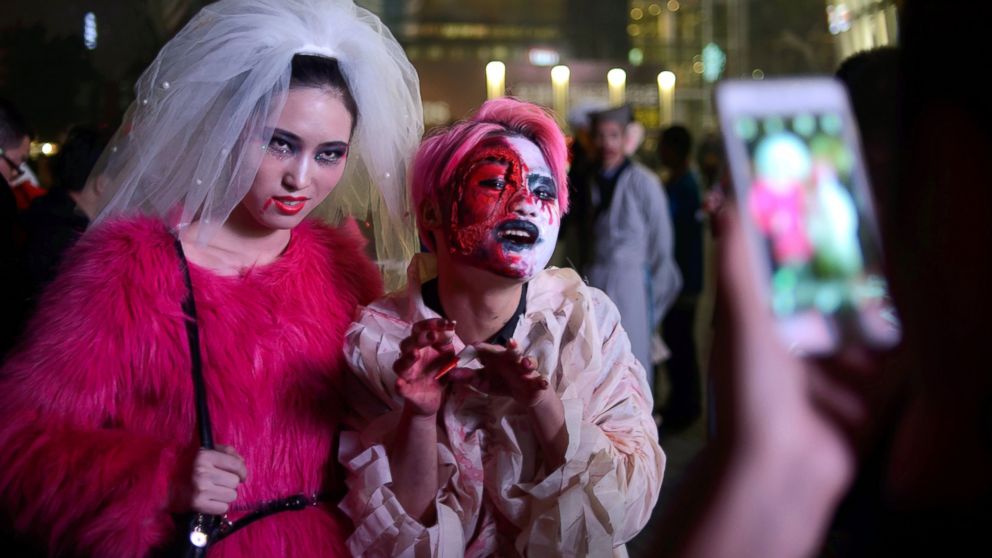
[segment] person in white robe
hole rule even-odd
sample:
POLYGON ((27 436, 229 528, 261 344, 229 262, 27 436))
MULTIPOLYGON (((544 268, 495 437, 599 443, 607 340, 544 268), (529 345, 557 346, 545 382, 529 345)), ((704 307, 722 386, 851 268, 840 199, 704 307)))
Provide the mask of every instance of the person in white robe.
POLYGON ((355 374, 347 387, 356 431, 342 434, 340 459, 347 471, 348 493, 340 506, 356 526, 348 544, 355 556, 626 556, 625 545, 647 523, 659 493, 665 461, 651 414, 653 402, 643 367, 633 353, 616 307, 601 290, 587 286, 573 269, 545 268, 556 243, 559 221, 568 207, 564 139, 551 117, 534 105, 508 99, 486 102, 475 116, 425 140, 414 163, 413 196, 423 241, 433 252, 418 255, 410 265, 408 286, 362 309, 346 335, 345 357, 355 374))

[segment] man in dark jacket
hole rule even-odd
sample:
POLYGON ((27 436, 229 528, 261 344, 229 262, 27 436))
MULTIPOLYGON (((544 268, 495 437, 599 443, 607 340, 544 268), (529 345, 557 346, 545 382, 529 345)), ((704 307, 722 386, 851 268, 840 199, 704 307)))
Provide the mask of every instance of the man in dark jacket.
POLYGON ((698 181, 689 168, 689 158, 692 145, 691 135, 684 126, 674 125, 663 131, 659 144, 659 154, 662 164, 669 173, 665 183, 674 232, 674 250, 675 260, 684 277, 681 293, 665 317, 662 325, 663 337, 672 354, 666 365, 671 389, 663 415, 662 429, 670 432, 686 428, 699 418, 701 412, 700 377, 695 338, 695 315, 703 285, 703 231, 701 219, 701 196, 698 181))
POLYGON ((44 285, 54 279, 59 264, 65 251, 70 248, 86 229, 98 210, 99 180, 87 185, 87 179, 107 143, 106 135, 87 127, 75 127, 70 132, 55 161, 55 184, 49 193, 35 200, 23 217, 26 234, 25 261, 31 298, 35 297, 44 285))

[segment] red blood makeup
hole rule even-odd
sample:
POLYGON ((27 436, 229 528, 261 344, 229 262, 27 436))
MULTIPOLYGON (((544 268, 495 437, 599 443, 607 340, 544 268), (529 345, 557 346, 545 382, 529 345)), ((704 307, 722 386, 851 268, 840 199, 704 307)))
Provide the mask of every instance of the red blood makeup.
POLYGON ((475 152, 459 174, 460 178, 450 210, 449 233, 453 241, 451 248, 467 255, 477 250, 500 219, 506 216, 511 200, 519 193, 522 182, 522 165, 517 154, 501 137, 490 141, 475 152))
POLYGON ((533 142, 519 137, 495 137, 484 142, 468 156, 457 174, 456 184, 444 209, 448 226, 446 234, 452 256, 466 264, 486 269, 500 275, 513 278, 528 278, 546 265, 556 242, 559 223, 559 212, 556 187, 541 152, 533 142))

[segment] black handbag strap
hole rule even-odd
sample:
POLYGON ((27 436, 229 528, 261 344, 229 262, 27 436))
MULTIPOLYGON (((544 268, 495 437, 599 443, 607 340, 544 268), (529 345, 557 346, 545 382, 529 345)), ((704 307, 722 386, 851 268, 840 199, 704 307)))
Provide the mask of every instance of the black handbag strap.
MULTIPOLYGON (((202 448, 214 450, 212 429, 207 402, 206 390, 203 377, 199 334, 194 296, 188 262, 180 240, 176 236, 175 245, 186 287, 186 294, 182 303, 191 359, 191 372, 193 384, 198 428, 202 448)), ((274 514, 286 511, 298 511, 317 504, 327 499, 325 494, 316 494, 311 496, 298 495, 280 499, 269 502, 233 523, 216 516, 204 514, 195 514, 189 525, 191 531, 197 531, 206 535, 207 544, 213 544, 254 522, 274 514)), ((183 540, 184 551, 182 557, 203 557, 207 547, 191 547, 183 540)))
POLYGON ((186 288, 186 294, 181 304, 186 318, 185 323, 191 359, 191 370, 199 435, 202 447, 210 450, 214 449, 212 429, 207 402, 206 391, 202 371, 202 362, 196 308, 189 267, 181 242, 177 236, 175 244, 186 288))
MULTIPOLYGON (((178 235, 174 240, 186 289, 186 294, 182 302, 191 360, 191 370, 198 430, 202 449, 214 450, 212 427, 209 415, 206 390, 203 378, 198 323, 194 296, 188 262, 178 235)), ((194 534, 202 534, 206 536, 195 538, 202 540, 202 544, 182 542, 184 549, 180 554, 185 558, 200 558, 205 555, 206 545, 210 543, 214 532, 220 522, 220 517, 206 514, 194 514, 189 526, 189 542, 193 541, 194 534)))

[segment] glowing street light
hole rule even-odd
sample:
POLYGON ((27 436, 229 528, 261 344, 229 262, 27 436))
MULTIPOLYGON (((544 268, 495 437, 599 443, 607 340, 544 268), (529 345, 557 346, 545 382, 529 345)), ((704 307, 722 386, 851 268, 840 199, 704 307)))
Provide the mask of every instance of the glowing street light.
POLYGON ((98 36, 96 15, 92 12, 87 12, 84 16, 83 36, 84 40, 84 44, 87 49, 92 50, 97 49, 97 40, 98 36))
POLYGON ((617 106, 623 104, 625 100, 626 73, 623 69, 617 68, 613 68, 607 72, 607 79, 609 90, 609 101, 612 106, 617 106))
POLYGON ((564 65, 556 65, 551 70, 551 76, 553 95, 553 110, 560 116, 566 115, 568 109, 568 97, 569 91, 570 69, 564 65))
POLYGON ((659 95, 660 123, 664 126, 672 124, 674 100, 674 90, 676 79, 675 73, 669 71, 663 71, 658 74, 657 79, 659 95))
POLYGON ((499 61, 491 61, 486 65, 487 95, 487 99, 494 99, 504 96, 505 92, 505 74, 506 70, 504 62, 499 61))

